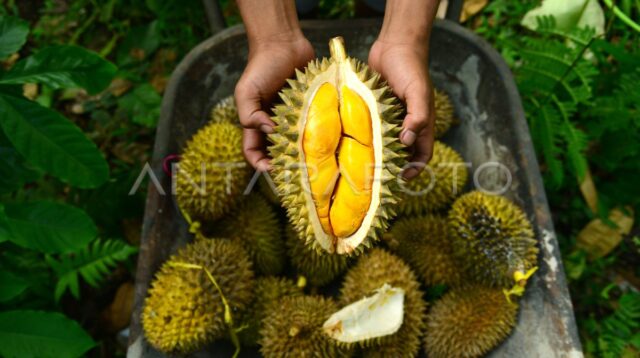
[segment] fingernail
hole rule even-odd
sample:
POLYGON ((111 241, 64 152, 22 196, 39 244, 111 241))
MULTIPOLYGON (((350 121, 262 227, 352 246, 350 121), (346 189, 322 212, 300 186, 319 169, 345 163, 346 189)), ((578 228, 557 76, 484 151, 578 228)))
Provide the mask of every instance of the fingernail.
POLYGON ((273 127, 266 124, 263 124, 259 127, 261 131, 267 134, 270 134, 274 132, 274 131, 273 127))
POLYGON ((414 168, 409 168, 403 172, 403 177, 408 180, 412 179, 418 175, 419 173, 418 169, 414 168))
POLYGON ((404 130, 402 134, 400 139, 404 145, 409 146, 413 145, 416 139, 416 133, 410 130, 404 130))

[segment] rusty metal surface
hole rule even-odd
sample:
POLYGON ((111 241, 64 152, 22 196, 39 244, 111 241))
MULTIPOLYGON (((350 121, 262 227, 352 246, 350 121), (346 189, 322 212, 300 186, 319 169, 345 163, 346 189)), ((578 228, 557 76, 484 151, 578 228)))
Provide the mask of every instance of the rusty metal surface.
MULTIPOLYGON (((518 325, 509 339, 491 353, 490 357, 581 357, 582 353, 560 255, 546 198, 519 96, 510 72, 500 56, 485 42, 467 30, 450 22, 440 21, 435 24, 431 42, 431 71, 435 86, 449 92, 462 123, 451 130, 443 140, 458 150, 471 165, 472 180, 475 174, 477 184, 488 190, 506 189, 505 195, 523 207, 536 230, 540 248, 540 269, 529 283, 528 291, 521 301, 518 325), (507 177, 505 167, 511 175, 511 180, 507 177)), ((176 209, 171 191, 171 180, 162 170, 162 160, 168 155, 177 153, 191 135, 204 124, 213 105, 221 99, 233 93, 233 88, 245 65, 247 56, 247 44, 242 26, 226 30, 204 42, 189 53, 175 70, 165 94, 151 167, 162 185, 162 191, 151 185, 148 194, 136 280, 136 294, 130 333, 129 357, 162 357, 143 340, 140 323, 140 314, 146 291, 155 272, 171 253, 188 242, 187 227, 176 209)), ((327 42, 332 36, 340 35, 344 37, 350 55, 366 61, 369 47, 375 39, 381 24, 378 20, 351 20, 334 22, 322 21, 303 22, 304 31, 316 49, 318 56, 328 56, 327 42)), ((230 357, 232 350, 230 345, 216 344, 193 357, 230 357)), ((255 351, 243 350, 242 357, 256 357, 255 351)))

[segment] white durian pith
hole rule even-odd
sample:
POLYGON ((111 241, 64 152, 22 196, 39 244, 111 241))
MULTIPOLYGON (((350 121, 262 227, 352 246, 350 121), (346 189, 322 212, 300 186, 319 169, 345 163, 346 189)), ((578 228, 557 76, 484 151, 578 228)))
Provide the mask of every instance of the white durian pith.
POLYGON ((269 136, 273 144, 269 148, 272 159, 273 174, 283 205, 287 210, 289 218, 300 238, 317 248, 321 248, 330 253, 346 254, 359 253, 373 241, 378 239, 382 231, 388 227, 387 221, 396 214, 390 207, 396 202, 395 196, 399 190, 398 178, 404 158, 403 147, 398 141, 401 107, 397 98, 393 96, 390 89, 380 77, 360 61, 346 57, 342 38, 334 38, 330 44, 332 58, 311 61, 304 71, 296 71, 296 78, 288 81, 289 86, 282 91, 280 95, 284 103, 275 107, 273 120, 276 124, 275 133, 269 136), (341 90, 344 85, 358 95, 365 103, 370 112, 374 161, 373 179, 371 185, 371 199, 366 214, 357 230, 347 237, 337 237, 324 231, 320 222, 310 188, 309 177, 305 166, 306 160, 302 142, 310 106, 319 88, 326 83, 333 85, 341 99, 341 90))

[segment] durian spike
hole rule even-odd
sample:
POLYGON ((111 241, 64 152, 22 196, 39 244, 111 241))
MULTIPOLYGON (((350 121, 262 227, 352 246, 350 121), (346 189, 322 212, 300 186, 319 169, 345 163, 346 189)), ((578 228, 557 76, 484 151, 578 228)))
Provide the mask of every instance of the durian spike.
POLYGON ((206 267, 199 265, 180 262, 169 262, 168 264, 173 267, 181 268, 186 269, 190 269, 203 270, 218 292, 221 298, 222 302, 224 306, 224 320, 227 325, 229 329, 230 338, 232 342, 235 347, 233 358, 237 358, 240 352, 241 348, 240 342, 237 333, 242 329, 235 329, 234 324, 233 317, 231 312, 231 308, 219 285, 211 273, 206 267))
POLYGON ((520 297, 524 294, 527 282, 530 277, 537 271, 538 267, 536 266, 524 273, 521 271, 515 271, 513 275, 515 283, 512 288, 508 290, 507 289, 503 289, 506 298, 509 303, 512 303, 511 296, 516 296, 520 297))
POLYGON ((331 56, 336 62, 341 63, 345 62, 346 58, 347 58, 346 53, 344 39, 340 36, 331 39, 329 43, 330 52, 331 56))

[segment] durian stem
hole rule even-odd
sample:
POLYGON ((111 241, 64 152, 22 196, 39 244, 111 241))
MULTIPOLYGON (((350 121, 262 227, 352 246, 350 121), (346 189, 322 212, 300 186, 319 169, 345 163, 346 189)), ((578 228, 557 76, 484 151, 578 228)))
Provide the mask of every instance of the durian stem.
POLYGON ((329 43, 330 53, 332 58, 336 60, 337 62, 341 63, 345 61, 347 57, 346 55, 344 39, 339 36, 331 39, 329 43))
POLYGON ((187 263, 179 262, 169 262, 169 266, 187 269, 192 269, 203 270, 218 292, 221 298, 224 308, 224 322, 228 327, 230 338, 236 349, 234 353, 233 358, 235 358, 239 355, 241 347, 239 339, 236 333, 240 330, 234 328, 234 324, 230 306, 220 287, 214 277, 211 273, 206 267, 199 265, 187 263))

